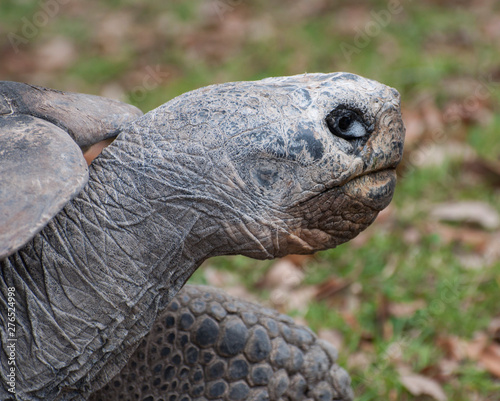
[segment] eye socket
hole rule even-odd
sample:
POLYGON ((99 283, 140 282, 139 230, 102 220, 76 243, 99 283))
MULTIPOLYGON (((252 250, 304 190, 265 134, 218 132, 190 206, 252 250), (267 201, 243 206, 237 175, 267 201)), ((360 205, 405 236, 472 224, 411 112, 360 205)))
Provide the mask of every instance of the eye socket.
POLYGON ((326 122, 330 131, 335 135, 347 140, 351 140, 367 136, 369 133, 365 125, 362 121, 358 114, 351 110, 345 109, 338 109, 331 112, 326 118, 326 122))

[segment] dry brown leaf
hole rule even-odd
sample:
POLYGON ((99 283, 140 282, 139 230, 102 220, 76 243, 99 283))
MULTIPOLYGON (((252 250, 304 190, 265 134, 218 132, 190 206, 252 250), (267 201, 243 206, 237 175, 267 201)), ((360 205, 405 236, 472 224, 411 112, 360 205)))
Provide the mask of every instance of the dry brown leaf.
POLYGON ((486 246, 485 246, 483 254, 486 266, 490 266, 494 263, 500 260, 500 233, 497 232, 489 237, 489 240, 486 246))
POLYGON ((479 360, 486 369, 492 374, 498 378, 500 378, 500 345, 496 344, 491 344, 485 349, 484 349, 478 360, 479 360))
POLYGON ((441 385, 435 380, 431 378, 418 374, 411 372, 406 369, 400 369, 399 371, 401 384, 413 395, 417 396, 422 395, 427 395, 433 398, 438 401, 447 401, 447 397, 443 390, 441 385))
POLYGON ((287 312, 293 310, 302 313, 307 312, 310 303, 316 294, 316 290, 315 286, 304 286, 294 290, 291 290, 284 287, 278 287, 271 291, 270 296, 270 300, 273 306, 283 312, 287 312))
POLYGON ((443 119, 441 110, 437 106, 433 97, 429 97, 424 99, 421 103, 421 114, 422 118, 425 123, 428 132, 432 135, 437 132, 443 132, 443 119))
POLYGON ((489 341, 488 336, 484 333, 477 333, 474 339, 468 342, 466 351, 469 358, 473 360, 478 360, 486 347, 487 347, 489 341))
POLYGON ((472 174, 475 179, 483 179, 492 185, 496 186, 500 186, 500 161, 494 160, 487 160, 476 158, 472 160, 465 163, 463 167, 464 172, 468 174, 472 174))
POLYGON ((216 269, 211 266, 206 266, 203 270, 205 279, 206 279, 208 284, 212 286, 221 288, 228 287, 232 285, 237 283, 238 280, 234 274, 226 271, 221 271, 216 269))
POLYGON ((438 373, 437 378, 441 381, 447 381, 455 375, 458 371, 460 367, 460 362, 456 360, 443 358, 437 362, 438 373))
POLYGON ((338 293, 346 288, 350 283, 350 282, 338 277, 331 277, 325 281, 317 286, 317 290, 316 297, 317 300, 323 300, 327 298, 332 297, 338 293))
POLYGON ((403 233, 403 239, 405 243, 411 245, 415 245, 421 242, 422 236, 421 232, 416 228, 414 227, 408 227, 403 233))
POLYGON ((126 95, 124 88, 119 84, 115 82, 110 82, 112 83, 105 84, 101 89, 99 93, 100 96, 118 100, 127 102, 126 95))
POLYGON ((387 326, 387 322, 390 316, 389 309, 389 300, 385 295, 381 294, 377 294, 376 301, 377 308, 376 315, 376 327, 379 333, 382 333, 384 339, 388 339, 392 334, 392 325, 387 326))
POLYGON ((259 284, 259 286, 266 288, 276 288, 287 289, 295 288, 303 282, 305 276, 304 272, 293 263, 286 259, 281 259, 273 264, 259 284))
MULTIPOLYGON (((211 62, 219 62, 231 56, 241 48, 243 42, 249 37, 255 36, 251 29, 258 29, 261 24, 255 25, 250 24, 251 20, 245 17, 244 12, 244 5, 234 7, 221 2, 207 2, 212 6, 207 9, 208 13, 207 23, 203 29, 195 30, 188 32, 181 38, 179 38, 181 44, 185 49, 187 57, 191 58, 193 62, 200 60, 211 62)), ((272 29, 271 25, 263 29, 272 29)))
MULTIPOLYGON (((362 4, 356 4, 340 8, 336 14, 336 20, 334 24, 336 31, 346 35, 350 35, 355 36, 358 32, 358 30, 362 30, 371 19, 370 10, 366 5, 362 4)), ((307 1, 307 6, 309 3, 307 1)))
POLYGON ((493 340, 494 341, 498 343, 500 343, 500 316, 496 316, 498 317, 493 318, 490 323, 488 327, 488 332, 493 340))
POLYGON ((282 258, 291 262, 297 266, 302 268, 303 266, 313 259, 314 259, 314 255, 304 255, 293 254, 282 258))
POLYGON ((421 167, 425 167, 442 166, 447 161, 469 161, 476 157, 475 151, 469 146, 463 143, 450 141, 444 144, 436 144, 432 143, 419 149, 415 150, 415 156, 412 158, 416 166, 421 167))
POLYGON ((500 217, 497 211, 487 203, 479 201, 465 201, 461 202, 453 202, 445 203, 435 206, 431 212, 431 217, 441 221, 470 224, 484 228, 488 230, 494 230, 500 227, 500 217))
POLYGON ((346 324, 351 328, 356 331, 360 331, 360 325, 356 317, 353 313, 346 311, 340 311, 340 314, 346 324))
POLYGON ((258 302, 258 301, 257 297, 256 297, 248 291, 246 287, 240 284, 232 284, 232 285, 225 287, 224 290, 226 292, 230 295, 238 299, 243 299, 250 302, 258 302))
POLYGON ((487 38, 492 41, 494 40, 498 40, 500 37, 500 16, 498 15, 490 15, 488 19, 486 20, 484 24, 481 24, 482 30, 481 30, 485 38, 487 38))
POLYGON ((350 354, 347 360, 347 366, 348 370, 360 369, 364 371, 371 364, 373 360, 373 354, 360 351, 350 354))
POLYGON ((424 308, 426 304, 424 300, 415 300, 415 301, 404 303, 390 303, 388 306, 389 314, 395 317, 409 317, 413 315, 417 311, 424 308))
POLYGON ((330 343, 339 350, 343 348, 343 345, 344 341, 342 333, 338 330, 332 329, 320 329, 318 332, 318 337, 330 343))
POLYGON ((459 125, 464 126, 472 123, 487 124, 492 119, 491 102, 490 95, 485 95, 484 91, 484 83, 475 79, 466 79, 462 76, 455 79, 451 78, 446 78, 446 85, 450 88, 448 92, 453 99, 448 102, 443 108, 443 114, 444 120, 450 127, 455 128, 459 125))
POLYGON ((131 34, 134 28, 134 24, 133 15, 127 12, 116 10, 115 12, 107 14, 106 16, 99 21, 99 26, 94 31, 94 40, 96 45, 102 52, 108 56, 115 56, 119 55, 123 45, 127 43, 128 38, 131 34))
POLYGON ((462 360, 466 358, 468 354, 468 347, 469 345, 466 340, 464 340, 456 336, 448 336, 446 337, 442 337, 437 340, 437 345, 443 350, 444 350, 449 359, 453 360, 458 361, 462 360))
POLYGON ((303 0, 301 1, 296 1, 289 3, 290 10, 289 11, 290 18, 295 19, 303 20, 305 18, 312 19, 321 15, 325 12, 323 11, 331 4, 326 0, 303 0))
POLYGON ((78 56, 76 48, 73 42, 62 36, 57 36, 37 47, 35 54, 38 62, 38 70, 51 72, 52 71, 58 71, 66 69, 72 65, 76 60, 78 56))
POLYGON ((485 260, 484 255, 477 254, 473 253, 465 253, 462 251, 458 251, 456 255, 462 267, 468 270, 481 270, 487 267, 485 260))
MULTIPOLYGON (((466 351, 467 355, 470 359, 478 361, 487 371, 499 378, 500 378, 500 344, 491 341, 490 337, 485 332, 481 332, 476 334, 475 338, 467 344, 466 351)), ((499 322, 495 319, 491 326, 489 332, 493 328, 493 334, 496 333, 496 329, 498 329, 499 322)))
POLYGON ((467 245, 472 248, 477 252, 484 252, 488 245, 492 237, 492 234, 484 231, 484 230, 467 227, 459 227, 447 225, 437 222, 427 222, 425 225, 425 232, 434 234, 438 234, 442 241, 446 244, 456 242, 467 245))
POLYGON ((410 109, 402 109, 402 114, 406 129, 405 140, 405 149, 412 149, 420 142, 425 130, 425 125, 423 120, 420 114, 416 110, 410 109))

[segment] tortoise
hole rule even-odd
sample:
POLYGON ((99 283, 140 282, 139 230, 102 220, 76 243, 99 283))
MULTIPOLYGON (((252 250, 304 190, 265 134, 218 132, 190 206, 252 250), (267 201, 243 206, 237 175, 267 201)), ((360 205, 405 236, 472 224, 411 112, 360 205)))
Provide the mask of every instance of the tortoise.
POLYGON ((0 82, 0 228, 1 310, 15 305, 14 332, 8 328, 7 314, 2 315, 1 399, 39 400, 130 399, 157 400, 176 399, 352 399, 348 376, 336 363, 336 351, 282 315, 230 298, 216 290, 190 286, 173 299, 196 268, 210 256, 240 254, 261 260, 295 253, 306 254, 334 247, 351 239, 368 226, 391 200, 396 182, 395 169, 402 157, 404 133, 397 90, 350 73, 319 73, 213 85, 183 94, 144 115, 132 106, 95 96, 62 92, 18 83, 0 82), (117 137, 92 164, 88 171, 80 149, 106 138, 117 137), (8 374, 9 358, 15 358, 14 381, 8 374))

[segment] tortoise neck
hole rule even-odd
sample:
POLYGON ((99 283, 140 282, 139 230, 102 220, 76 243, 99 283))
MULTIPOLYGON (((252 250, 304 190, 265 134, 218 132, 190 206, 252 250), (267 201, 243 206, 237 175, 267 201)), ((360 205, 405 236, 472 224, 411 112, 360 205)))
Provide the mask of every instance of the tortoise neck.
POLYGON ((148 332, 159 310, 163 309, 203 260, 210 256, 239 253, 261 258, 270 256, 259 238, 258 224, 250 218, 251 212, 224 187, 210 185, 219 177, 195 178, 193 171, 181 160, 176 159, 182 152, 160 152, 158 146, 174 146, 170 144, 156 144, 147 136, 135 135, 131 132, 120 136, 91 166, 88 185, 24 248, 2 263, 4 286, 17 288, 19 292, 19 317, 24 322, 18 333, 27 341, 18 355, 20 377, 19 388, 33 389, 33 394, 53 400, 61 388, 80 388, 90 392, 94 389, 94 379, 105 365, 108 377, 112 377, 124 364, 123 351, 132 348, 148 332), (47 339, 55 339, 48 350, 36 344, 46 344, 47 339), (30 329, 32 315, 39 323, 36 330, 30 329))
MULTIPOLYGON (((7 288, 16 287, 18 318, 17 334, 22 342, 17 352, 18 386, 24 395, 41 399, 56 399, 61 389, 76 388, 79 395, 85 395, 95 390, 94 378, 98 381, 100 371, 105 368, 107 377, 113 377, 126 362, 122 356, 147 334, 159 311, 164 308, 203 260, 212 253, 218 242, 215 238, 222 237, 220 227, 206 222, 206 217, 195 209, 182 208, 182 193, 175 194, 165 188, 161 191, 158 179, 143 169, 127 168, 120 164, 112 152, 108 152, 91 167, 89 181, 85 189, 58 214, 26 247, 0 263, 2 277, 0 284, 6 294, 7 288)), ((7 393, 0 386, 0 399, 7 398, 7 393)))

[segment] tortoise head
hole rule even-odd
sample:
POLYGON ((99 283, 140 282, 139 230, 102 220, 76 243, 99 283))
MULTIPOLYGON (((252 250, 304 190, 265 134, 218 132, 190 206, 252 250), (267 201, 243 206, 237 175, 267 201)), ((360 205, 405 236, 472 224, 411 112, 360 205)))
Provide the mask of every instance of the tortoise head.
POLYGON ((227 148, 250 197, 259 199, 263 221, 269 221, 269 239, 278 238, 273 243, 273 254, 279 256, 290 253, 308 253, 333 247, 351 239, 373 222, 379 212, 387 206, 392 198, 396 182, 395 169, 402 157, 405 128, 401 119, 399 95, 396 90, 352 74, 342 73, 325 75, 316 74, 264 80, 253 95, 260 100, 262 112, 268 120, 258 127, 250 127, 230 139, 227 148))
POLYGON ((239 82, 211 86, 181 95, 135 122, 136 129, 151 127, 153 120, 167 129, 162 135, 171 152, 177 147, 176 165, 182 165, 182 173, 175 174, 187 176, 182 185, 194 194, 193 208, 208 203, 220 209, 225 218, 218 221, 233 242, 239 244, 211 253, 239 253, 258 258, 276 257, 291 253, 309 253, 333 247, 354 237, 374 220, 378 213, 389 204, 395 188, 396 178, 395 169, 402 156, 405 129, 401 118, 399 94, 393 89, 374 81, 346 73, 308 74, 289 77, 270 78, 255 82, 239 82))

